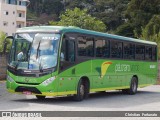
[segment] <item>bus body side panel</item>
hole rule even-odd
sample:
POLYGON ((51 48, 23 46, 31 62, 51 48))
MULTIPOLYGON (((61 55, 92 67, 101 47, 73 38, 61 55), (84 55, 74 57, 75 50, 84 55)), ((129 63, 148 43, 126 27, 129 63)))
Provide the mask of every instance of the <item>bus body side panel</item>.
MULTIPOLYGON (((131 79, 134 74, 138 77, 138 83, 139 87, 142 87, 153 84, 156 82, 157 78, 157 63, 155 62, 146 62, 130 61, 110 60, 88 60, 90 61, 83 62, 76 65, 65 70, 58 75, 53 73, 52 72, 52 76, 56 76, 55 80, 50 84, 46 86, 42 84, 44 83, 42 82, 51 77, 51 75, 44 76, 41 78, 36 78, 37 81, 44 79, 39 84, 35 85, 31 85, 26 83, 22 84, 17 83, 16 81, 25 80, 25 78, 29 79, 29 81, 32 81, 32 79, 28 77, 18 77, 8 72, 8 75, 14 79, 13 83, 7 80, 7 89, 10 91, 15 92, 16 88, 21 86, 25 87, 29 87, 38 89, 42 94, 41 95, 51 96, 68 95, 76 94, 77 86, 79 81, 81 77, 88 77, 90 82, 90 91, 101 91, 119 89, 124 89, 129 88, 131 79)), ((21 93, 23 92, 22 90, 21 93)))
POLYGON ((89 61, 83 62, 76 65, 65 70, 58 75, 59 76, 58 79, 59 83, 58 81, 58 94, 60 94, 64 92, 69 92, 73 94, 73 93, 75 94, 76 92, 78 83, 81 78, 82 77, 87 76, 90 81, 92 84, 91 79, 92 81, 91 70, 91 60, 89 61))

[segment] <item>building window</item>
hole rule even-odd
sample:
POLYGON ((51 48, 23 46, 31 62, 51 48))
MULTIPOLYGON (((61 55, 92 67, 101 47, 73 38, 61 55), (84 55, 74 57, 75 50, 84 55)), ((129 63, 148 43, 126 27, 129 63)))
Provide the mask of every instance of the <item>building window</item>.
POLYGON ((21 17, 22 17, 22 13, 19 13, 18 16, 21 17))
POLYGON ((22 5, 22 1, 19 1, 19 5, 22 5))
POLYGON ((8 0, 8 4, 11 4, 16 5, 16 0, 8 0))
POLYGON ((26 6, 26 1, 18 1, 17 5, 24 6, 26 6))
POLYGON ((4 11, 3 13, 4 15, 8 15, 10 13, 8 11, 4 11))
POLYGON ((3 26, 8 26, 8 22, 4 21, 3 22, 3 26))
POLYGON ((18 17, 25 17, 25 16, 24 12, 19 12, 18 15, 18 17))
POLYGON ((18 23, 17 28, 21 28, 22 26, 23 25, 19 24, 18 23))

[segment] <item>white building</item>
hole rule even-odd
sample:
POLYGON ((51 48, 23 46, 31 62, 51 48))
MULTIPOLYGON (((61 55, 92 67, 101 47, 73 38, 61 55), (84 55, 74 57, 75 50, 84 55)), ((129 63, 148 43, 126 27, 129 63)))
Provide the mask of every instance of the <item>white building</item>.
POLYGON ((26 26, 26 4, 25 0, 0 0, 0 31, 1 31, 5 32, 8 36, 13 35, 16 31, 17 28, 20 28, 26 26))

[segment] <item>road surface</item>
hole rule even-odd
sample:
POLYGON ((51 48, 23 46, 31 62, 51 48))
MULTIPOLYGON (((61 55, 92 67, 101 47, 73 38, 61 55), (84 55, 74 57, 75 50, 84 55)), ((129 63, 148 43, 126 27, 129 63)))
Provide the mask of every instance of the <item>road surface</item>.
MULTIPOLYGON (((111 91, 104 93, 94 93, 90 94, 89 98, 83 101, 79 102, 72 101, 71 97, 48 97, 44 100, 37 100, 35 96, 31 95, 27 96, 22 94, 12 94, 7 92, 5 86, 5 82, 0 82, 0 110, 3 111, 160 111, 160 85, 154 85, 143 88, 138 88, 138 93, 135 95, 127 95, 123 94, 119 91, 111 91)), ((78 120, 80 119, 78 118, 73 118, 78 120)))

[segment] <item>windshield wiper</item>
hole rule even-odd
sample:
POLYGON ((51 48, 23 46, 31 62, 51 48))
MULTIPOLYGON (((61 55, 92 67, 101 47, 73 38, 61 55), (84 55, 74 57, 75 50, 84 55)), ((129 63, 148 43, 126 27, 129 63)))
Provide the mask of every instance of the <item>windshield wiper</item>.
POLYGON ((38 58, 38 55, 40 51, 39 48, 40 48, 41 40, 40 41, 37 48, 37 52, 36 59, 38 58))
POLYGON ((41 63, 41 59, 39 59, 39 68, 40 72, 43 72, 43 68, 41 63))
POLYGON ((37 48, 37 51, 36 60, 39 56, 39 68, 40 72, 43 72, 43 68, 41 64, 40 52, 40 48, 41 40, 40 41, 37 48))
POLYGON ((28 52, 27 53, 29 54, 28 59, 28 70, 29 68, 30 61, 31 53, 31 48, 33 44, 34 38, 33 39, 28 49, 28 52))

